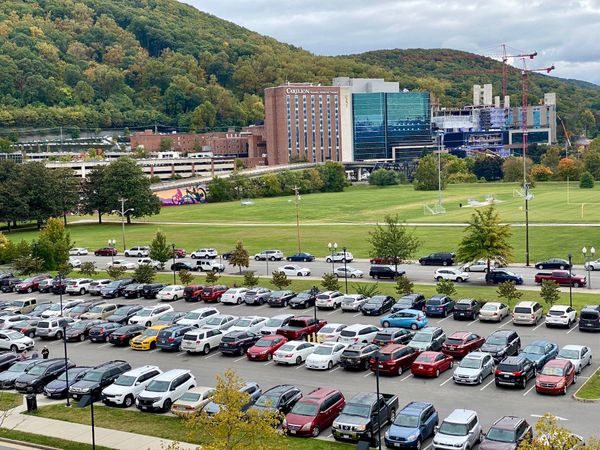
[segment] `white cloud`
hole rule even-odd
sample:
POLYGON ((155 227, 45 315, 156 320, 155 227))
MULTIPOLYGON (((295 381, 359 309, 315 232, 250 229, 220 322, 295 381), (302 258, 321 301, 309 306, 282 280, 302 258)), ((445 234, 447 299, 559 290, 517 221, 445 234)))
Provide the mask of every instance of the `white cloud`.
POLYGON ((317 54, 331 55, 357 53, 369 50, 392 48, 451 48, 473 52, 488 56, 499 56, 501 43, 507 43, 510 52, 523 53, 538 51, 539 55, 531 67, 543 67, 556 64, 554 75, 600 83, 599 59, 600 51, 600 0, 473 0, 467 3, 463 0, 377 0, 369 2, 354 0, 213 0, 209 2, 200 0, 184 0, 199 9, 287 43, 302 47, 317 54))

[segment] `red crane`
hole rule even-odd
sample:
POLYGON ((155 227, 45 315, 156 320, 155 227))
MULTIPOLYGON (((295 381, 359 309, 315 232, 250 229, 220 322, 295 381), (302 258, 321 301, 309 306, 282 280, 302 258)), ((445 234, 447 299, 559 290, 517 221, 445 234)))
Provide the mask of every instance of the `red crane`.
POLYGON ((502 50, 502 102, 507 94, 507 89, 508 67, 508 58, 523 58, 524 61, 526 57, 527 58, 532 59, 537 56, 537 52, 526 54, 508 55, 507 53, 506 44, 501 44, 502 50))

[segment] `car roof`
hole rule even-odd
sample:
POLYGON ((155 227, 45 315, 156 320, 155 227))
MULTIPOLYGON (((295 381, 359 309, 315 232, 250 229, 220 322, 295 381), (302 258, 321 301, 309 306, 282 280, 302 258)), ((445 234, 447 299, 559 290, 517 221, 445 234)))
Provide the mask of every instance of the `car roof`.
POLYGON ((272 316, 271 319, 285 319, 290 318, 295 316, 292 314, 280 314, 278 315, 272 316))
POLYGON ((197 386, 192 388, 191 388, 186 392, 197 393, 202 393, 210 391, 215 389, 214 387, 204 386, 197 386))
POLYGON ((471 352, 466 355, 465 358, 480 359, 481 359, 489 355, 489 353, 483 352, 479 352, 475 351, 477 352, 471 352))
POLYGON ((375 402, 377 398, 377 394, 372 392, 360 392, 351 397, 351 399, 346 403, 373 403, 375 402))
POLYGON ((512 430, 516 429, 524 420, 523 418, 514 416, 505 416, 495 421, 492 427, 497 428, 503 429, 512 430))
POLYGON ((423 328, 417 332, 424 334, 426 333, 428 334, 433 333, 438 330, 440 330, 440 328, 435 326, 428 326, 424 328, 423 328))
POLYGON ((523 356, 519 355, 516 355, 512 356, 508 356, 503 359, 499 364, 504 364, 513 365, 522 363, 526 358, 523 356))
POLYGON ((265 335, 261 336, 261 340, 272 340, 284 338, 284 336, 276 334, 272 335, 265 335))
POLYGON ((384 354, 391 353, 397 350, 408 346, 394 343, 390 343, 381 348, 379 352, 380 353, 384 354))
POLYGON ((301 401, 304 402, 319 403, 323 401, 327 397, 334 393, 339 392, 339 390, 334 388, 324 387, 319 387, 310 392, 302 397, 301 401))
POLYGON ((544 346, 548 344, 550 344, 550 342, 546 340, 535 340, 526 345, 544 346))
POLYGON ((461 331, 457 331, 453 333, 447 338, 452 338, 465 339, 472 334, 471 332, 461 331))
POLYGON ((563 345, 562 349, 567 350, 576 350, 580 351, 582 349, 587 347, 588 346, 572 344, 569 344, 564 346, 563 345))
POLYGON ((497 330, 490 334, 491 337, 492 335, 499 336, 508 336, 514 333, 514 331, 510 330, 497 330))
POLYGON ((445 421, 455 423, 468 423, 475 415, 476 417, 476 412, 471 410, 463 409, 455 409, 452 413, 443 420, 445 421))
POLYGON ((145 373, 151 370, 160 370, 158 366, 152 365, 145 365, 143 366, 137 367, 126 372, 123 375, 135 376, 136 377, 145 373))
POLYGON ((399 414, 413 415, 417 416, 421 414, 422 411, 428 408, 433 406, 432 404, 425 402, 410 402, 402 408, 399 412, 399 414))
POLYGON ((569 307, 569 305, 554 305, 549 309, 551 310, 555 310, 564 311, 568 309, 569 307))
POLYGON ((362 324, 352 324, 345 328, 344 331, 355 331, 360 330, 364 328, 373 326, 374 325, 362 324))
POLYGON ((519 302, 515 307, 532 307, 539 302, 531 301, 521 301, 523 302, 519 302))
POLYGON ((184 374, 190 372, 189 370, 185 369, 171 369, 157 376, 154 380, 159 381, 170 381, 174 378, 184 374))
POLYGON ((166 325, 167 324, 161 324, 159 325, 154 325, 150 327, 148 327, 148 329, 155 330, 159 330, 159 331, 170 326, 166 325))
POLYGON ((263 393, 266 394, 282 394, 292 389, 298 389, 293 385, 277 385, 268 390, 263 393))

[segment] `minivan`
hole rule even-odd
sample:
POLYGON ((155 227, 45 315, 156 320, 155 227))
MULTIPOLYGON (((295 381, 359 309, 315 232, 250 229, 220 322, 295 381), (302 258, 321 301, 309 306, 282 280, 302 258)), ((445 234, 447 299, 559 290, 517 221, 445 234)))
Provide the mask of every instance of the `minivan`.
POLYGON ((600 305, 596 306, 592 305, 586 305, 581 311, 579 321, 579 331, 600 331, 600 305))
POLYGON ((286 416, 283 422, 283 429, 292 435, 300 435, 318 437, 321 431, 331 426, 345 405, 345 399, 342 393, 338 389, 330 388, 317 388, 307 394, 297 401, 290 412, 286 416))
POLYGON ((181 369, 172 369, 157 376, 148 384, 144 390, 140 392, 136 400, 136 407, 143 411, 152 411, 159 410, 165 412, 169 411, 173 403, 188 390, 196 386, 196 380, 193 374, 189 370, 181 369))
POLYGON ((513 318, 512 320, 514 324, 536 325, 542 318, 543 314, 543 310, 542 306, 538 302, 532 301, 525 301, 517 304, 513 311, 513 318))

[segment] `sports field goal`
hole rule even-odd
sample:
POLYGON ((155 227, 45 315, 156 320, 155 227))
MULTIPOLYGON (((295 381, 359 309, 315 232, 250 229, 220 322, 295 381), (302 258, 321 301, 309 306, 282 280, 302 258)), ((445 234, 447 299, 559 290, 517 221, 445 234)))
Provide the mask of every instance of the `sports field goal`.
POLYGON ((446 213, 446 212, 445 208, 441 205, 436 203, 437 204, 430 205, 432 206, 428 205, 427 204, 423 205, 424 215, 437 215, 446 213))

